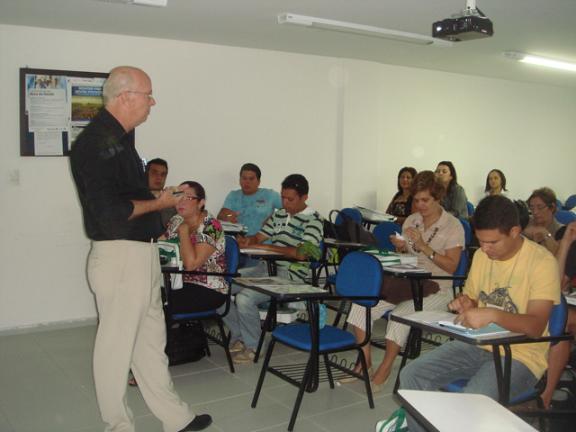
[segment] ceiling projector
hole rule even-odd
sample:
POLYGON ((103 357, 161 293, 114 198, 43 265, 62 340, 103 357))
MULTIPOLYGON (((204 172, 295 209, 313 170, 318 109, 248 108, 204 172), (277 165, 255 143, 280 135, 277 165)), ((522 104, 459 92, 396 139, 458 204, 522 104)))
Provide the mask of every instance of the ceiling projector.
POLYGON ((489 19, 476 7, 475 0, 467 0, 465 10, 458 14, 449 18, 433 23, 432 32, 432 37, 447 40, 454 42, 470 40, 489 37, 494 34, 492 21, 489 19))

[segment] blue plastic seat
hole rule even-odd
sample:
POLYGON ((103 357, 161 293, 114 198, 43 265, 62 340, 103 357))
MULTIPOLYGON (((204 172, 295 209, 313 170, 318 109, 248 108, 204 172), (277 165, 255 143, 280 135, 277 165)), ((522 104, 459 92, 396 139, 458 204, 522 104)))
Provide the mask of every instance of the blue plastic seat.
POLYGON ((576 221, 576 213, 573 212, 568 210, 557 210, 555 214, 555 217, 558 222, 562 224, 566 225, 574 221, 576 221))
POLYGON ((376 238, 378 242, 378 247, 382 249, 386 249, 392 251, 396 250, 394 246, 390 240, 390 235, 394 235, 394 233, 402 234, 402 228, 399 224, 392 222, 380 222, 374 229, 373 233, 376 238))
MULTIPOLYGON (((453 276, 455 276, 463 278, 467 276, 468 269, 469 265, 469 260, 468 251, 464 248, 463 248, 457 268, 453 276)), ((465 283, 465 279, 454 279, 453 284, 453 292, 456 297, 457 291, 461 292, 463 287, 465 283)))
POLYGON ((458 218, 463 227, 464 231, 465 239, 465 247, 469 247, 471 245, 472 241, 472 229, 470 224, 468 220, 462 218, 458 218))
POLYGON ((357 342, 353 334, 345 330, 328 325, 319 330, 317 322, 302 324, 290 324, 276 328, 272 333, 272 338, 268 347, 251 406, 255 408, 263 385, 266 372, 270 370, 269 363, 275 346, 278 342, 295 349, 309 353, 307 364, 303 377, 299 382, 292 376, 275 369, 273 373, 300 388, 294 405, 288 428, 289 432, 293 429, 305 390, 317 378, 320 356, 324 361, 330 386, 334 389, 334 381, 332 375, 333 368, 357 377, 364 381, 370 408, 374 406, 367 369, 366 360, 361 348, 370 340, 370 334, 371 308, 377 303, 383 276, 381 264, 375 257, 366 253, 356 251, 346 255, 341 264, 337 275, 335 289, 339 298, 348 298, 354 302, 366 308, 366 336, 362 342, 357 342), (350 350, 357 350, 363 374, 361 375, 329 359, 328 354, 350 350), (363 296, 363 299, 353 298, 363 296))
POLYGON ((469 201, 467 201, 467 208, 468 216, 471 217, 473 216, 475 209, 474 205, 469 201))
POLYGON ((564 210, 571 210, 576 207, 576 194, 574 194, 569 197, 566 200, 563 207, 564 210))
POLYGON ((358 209, 354 208, 344 208, 339 211, 339 213, 336 217, 335 222, 336 225, 340 225, 343 221, 342 220, 342 215, 343 215, 350 218, 355 222, 361 225, 362 223, 362 215, 360 211, 358 209))
MULTIPOLYGON (((215 309, 204 311, 189 313, 173 313, 171 310, 171 290, 167 289, 165 293, 166 300, 164 307, 168 329, 176 323, 183 323, 195 321, 213 320, 217 323, 219 330, 219 337, 208 332, 204 331, 206 338, 223 347, 226 353, 230 370, 233 374, 235 372, 229 348, 229 337, 225 332, 222 318, 228 314, 231 300, 231 287, 232 279, 236 274, 239 262, 239 248, 235 239, 229 235, 224 238, 226 243, 225 250, 226 272, 224 276, 228 286, 226 301, 224 311, 220 312, 215 309)), ((206 346, 208 356, 210 353, 207 344, 206 346)))

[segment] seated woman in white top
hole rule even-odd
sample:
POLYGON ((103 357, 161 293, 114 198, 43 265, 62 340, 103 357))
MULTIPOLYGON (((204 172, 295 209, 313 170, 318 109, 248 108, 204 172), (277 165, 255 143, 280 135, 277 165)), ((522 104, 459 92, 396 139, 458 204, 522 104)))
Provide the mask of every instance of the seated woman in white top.
POLYGON ((485 192, 486 196, 503 194, 501 195, 507 196, 506 182, 506 178, 504 174, 501 170, 497 169, 492 169, 488 174, 486 179, 485 192))
MULTIPOLYGON (((405 240, 391 236, 391 240, 398 252, 407 252, 418 256, 418 265, 436 275, 452 275, 457 269, 464 243, 464 230, 459 220, 443 209, 440 203, 445 192, 444 187, 431 171, 423 171, 416 175, 412 185, 412 193, 415 212, 405 220, 402 234, 405 240)), ((384 359, 371 379, 373 392, 379 392, 390 374, 394 360, 407 340, 410 327, 390 320, 386 332, 386 349, 384 359)), ((404 300, 395 305, 381 300, 372 310, 372 320, 380 318, 385 311, 394 308, 394 315, 405 315, 414 312, 414 305, 408 280, 385 275, 382 294, 391 293, 405 293, 404 300)), ((434 283, 435 290, 431 289, 433 293, 424 298, 423 306, 424 310, 446 310, 446 306, 452 299, 452 280, 441 280, 438 284, 434 283)), ((353 304, 347 322, 352 324, 357 340, 361 341, 365 335, 365 308, 353 304)), ((363 347, 367 363, 371 367, 370 344, 363 347)), ((360 372, 360 366, 357 364, 355 371, 360 372)), ((386 297, 390 302, 391 296, 386 297)))

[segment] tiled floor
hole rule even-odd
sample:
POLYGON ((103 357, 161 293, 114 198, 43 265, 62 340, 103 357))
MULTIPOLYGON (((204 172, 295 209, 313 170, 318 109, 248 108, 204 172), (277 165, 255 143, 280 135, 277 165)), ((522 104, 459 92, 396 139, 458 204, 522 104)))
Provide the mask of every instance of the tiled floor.
MULTIPOLYGON (((95 330, 95 325, 15 335, 0 336, 0 432, 101 432, 104 427, 100 419, 92 380, 91 359, 95 330)), ((230 374, 222 348, 213 347, 211 356, 194 363, 170 367, 177 391, 198 413, 208 412, 215 421, 208 431, 242 432, 247 431, 285 431, 296 395, 296 388, 267 373, 263 391, 256 409, 251 409, 250 404, 261 364, 240 365, 234 374, 230 374)), ((318 392, 305 395, 295 428, 297 432, 373 431, 377 421, 388 416, 397 406, 391 394, 393 384, 391 379, 383 393, 375 395, 375 409, 370 409, 361 383, 346 384, 331 390, 328 383, 321 383, 318 392)), ((142 432, 161 431, 161 423, 150 413, 137 388, 128 387, 127 399, 136 419, 137 431, 142 432)), ((286 348, 276 347, 272 363, 302 362, 304 354, 286 348)), ((381 350, 375 350, 375 360, 379 361, 382 355, 381 350)))

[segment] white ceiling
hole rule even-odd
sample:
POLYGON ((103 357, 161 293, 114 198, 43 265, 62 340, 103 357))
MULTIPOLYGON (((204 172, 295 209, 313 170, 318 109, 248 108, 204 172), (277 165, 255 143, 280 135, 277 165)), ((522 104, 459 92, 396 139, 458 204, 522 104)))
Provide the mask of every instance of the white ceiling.
POLYGON ((193 41, 217 44, 367 60, 376 62, 576 88, 576 74, 520 64, 504 58, 502 51, 513 50, 576 62, 576 0, 477 0, 477 5, 494 23, 494 37, 457 43, 451 48, 421 46, 364 36, 277 24, 277 14, 288 12, 430 35, 432 22, 449 17, 464 8, 466 0, 168 0, 167 8, 157 8, 108 3, 97 0, 0 0, 0 24, 10 24, 193 41))

